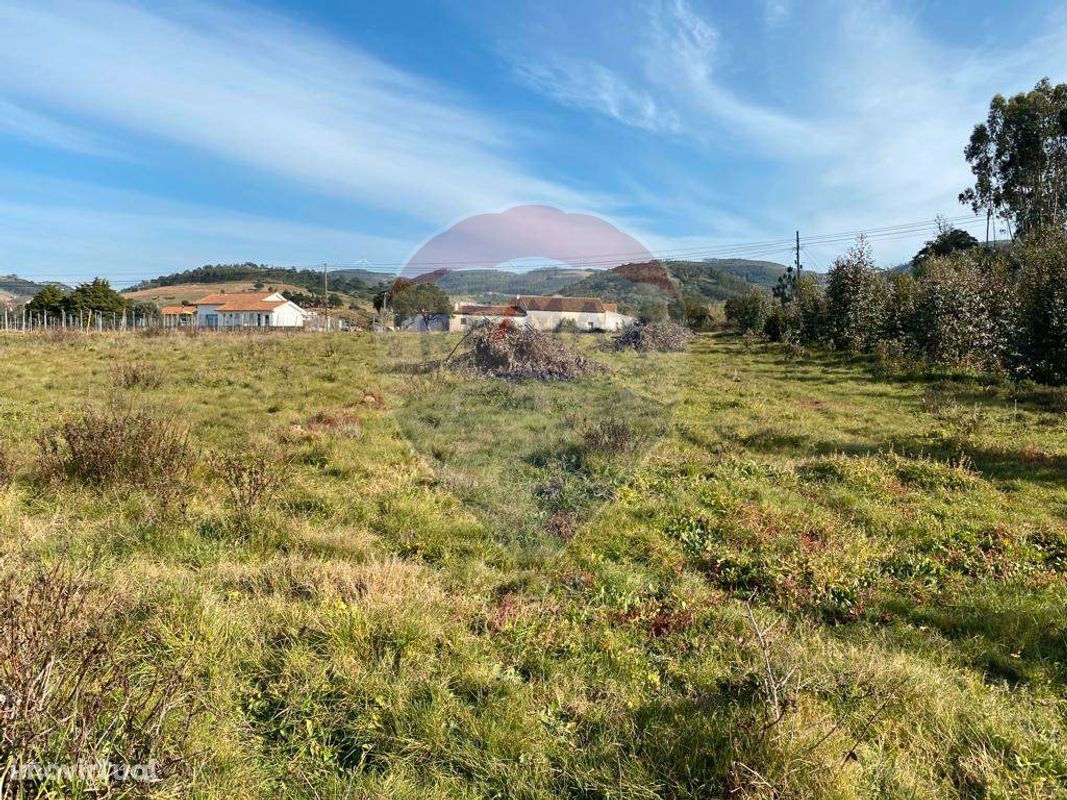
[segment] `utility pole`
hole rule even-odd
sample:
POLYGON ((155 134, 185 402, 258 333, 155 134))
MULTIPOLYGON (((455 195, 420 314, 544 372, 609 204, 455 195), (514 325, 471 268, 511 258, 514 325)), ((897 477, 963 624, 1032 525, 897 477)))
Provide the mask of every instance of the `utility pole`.
POLYGON ((796 278, 799 279, 801 271, 800 250, 800 242, 799 229, 796 232, 795 267, 796 278))
POLYGON ((330 325, 329 309, 328 286, 328 276, 327 265, 324 261, 323 266, 324 303, 325 323, 325 329, 328 333, 330 325))

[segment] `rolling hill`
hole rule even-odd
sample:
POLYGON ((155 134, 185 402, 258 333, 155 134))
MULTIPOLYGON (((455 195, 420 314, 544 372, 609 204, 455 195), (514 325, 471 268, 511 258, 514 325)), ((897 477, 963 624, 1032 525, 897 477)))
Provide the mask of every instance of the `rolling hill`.
MULTIPOLYGON (((210 284, 214 285, 232 282, 295 287, 309 292, 320 293, 322 288, 322 273, 318 270, 271 266, 247 262, 242 264, 215 264, 160 276, 131 287, 125 292, 130 294, 167 287, 210 284)), ((337 272, 331 274, 329 291, 369 300, 373 293, 371 287, 365 282, 355 277, 344 276, 337 272)))
POLYGON ((38 282, 23 278, 13 274, 0 276, 0 302, 21 302, 29 299, 47 285, 55 285, 65 292, 71 291, 71 287, 60 282, 52 281, 44 281, 38 282))
MULTIPOLYGON (((442 269, 417 277, 416 282, 432 281, 451 296, 487 300, 494 296, 513 296, 519 294, 541 295, 559 293, 568 286, 592 274, 594 270, 562 267, 549 267, 523 271, 516 271, 500 269, 442 269)), ((396 275, 359 269, 331 271, 331 277, 355 278, 371 286, 392 281, 396 275)))
MULTIPOLYGON (((519 294, 595 296, 633 308, 648 300, 671 300, 683 295, 694 295, 706 302, 720 302, 754 287, 771 290, 786 267, 774 262, 739 259, 710 259, 702 261, 669 261, 662 264, 628 264, 609 270, 598 270, 563 267, 552 267, 521 271, 498 269, 442 269, 419 276, 416 281, 434 283, 454 299, 467 299, 479 302, 500 302, 519 294)), ((395 275, 365 270, 340 270, 330 274, 346 278, 356 278, 371 286, 393 280, 395 275)))
POLYGON ((634 311, 642 304, 650 301, 669 302, 683 296, 694 296, 707 303, 720 302, 755 288, 770 290, 786 268, 780 264, 732 259, 728 260, 684 261, 665 261, 660 268, 653 265, 625 265, 609 270, 592 273, 587 278, 565 287, 565 293, 577 296, 598 296, 605 300, 618 303, 626 310, 634 311))

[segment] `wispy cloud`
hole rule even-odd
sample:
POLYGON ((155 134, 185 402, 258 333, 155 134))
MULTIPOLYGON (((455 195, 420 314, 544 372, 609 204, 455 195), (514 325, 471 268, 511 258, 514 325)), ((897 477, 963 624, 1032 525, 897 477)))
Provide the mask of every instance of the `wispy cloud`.
POLYGON ((436 222, 452 221, 458 214, 532 201, 581 206, 591 202, 585 195, 532 174, 510 148, 513 132, 482 114, 468 101, 427 80, 411 76, 322 33, 260 11, 193 3, 153 7, 96 0, 45 2, 14 0, 0 5, 0 92, 16 92, 103 124, 195 148, 199 152, 301 182, 306 187, 436 222))
POLYGON ((98 136, 88 133, 81 128, 63 123, 43 114, 32 111, 17 104, 0 98, 0 134, 9 134, 34 144, 41 144, 83 154, 113 158, 122 156, 117 150, 103 142, 98 136))
POLYGON ((679 129, 679 119, 672 110, 662 108, 649 92, 634 88, 621 76, 604 65, 583 59, 560 56, 537 62, 527 62, 516 64, 516 72, 527 84, 546 95, 569 106, 590 109, 608 116, 624 124, 649 131, 677 133, 679 129))
POLYGON ((793 10, 793 5, 792 0, 764 0, 763 5, 763 17, 765 25, 773 28, 781 25, 789 19, 793 10))
MULTIPOLYGON (((1053 13, 1043 30, 1024 46, 974 43, 969 47, 939 38, 936 30, 924 28, 918 14, 879 0, 823 0, 805 5, 802 16, 789 0, 765 0, 742 37, 725 38, 712 9, 696 0, 634 0, 625 6, 632 24, 614 30, 617 39, 592 41, 585 48, 584 72, 595 75, 595 65, 602 62, 624 81, 628 97, 646 97, 674 121, 671 136, 687 139, 725 193, 733 180, 737 214, 747 201, 752 219, 777 219, 824 233, 964 212, 955 197, 971 178, 961 152, 973 125, 983 117, 993 93, 1026 90, 1043 74, 1067 74, 1067 18, 1053 13), (784 44, 776 27, 789 19, 799 38, 784 44), (765 192, 756 197, 750 193, 755 175, 764 175, 765 192), (722 169, 726 159, 748 168, 722 169)), ((604 114, 604 104, 593 82, 560 81, 538 85, 548 95, 604 114)), ((525 64, 554 63, 561 57, 551 44, 536 40, 522 56, 525 64)), ((908 253, 914 241, 886 243, 881 254, 890 261, 908 253)), ((710 218, 722 218, 721 209, 713 209, 710 218)), ((630 126, 634 118, 614 114, 630 126)))

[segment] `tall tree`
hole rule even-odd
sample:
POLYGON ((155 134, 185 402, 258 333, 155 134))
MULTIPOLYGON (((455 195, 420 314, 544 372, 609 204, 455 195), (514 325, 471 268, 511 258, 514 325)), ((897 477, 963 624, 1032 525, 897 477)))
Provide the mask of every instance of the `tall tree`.
POLYGON ((127 300, 112 288, 106 279, 97 277, 90 283, 82 284, 75 288, 66 298, 65 304, 69 312, 88 311, 122 315, 128 308, 127 300))
POLYGON ((918 274, 922 272, 923 267, 927 260, 935 256, 947 256, 955 252, 968 250, 979 245, 978 240, 968 232, 954 227, 942 218, 938 218, 939 234, 925 243, 912 259, 911 263, 914 271, 918 274))
POLYGON ((419 283, 407 282, 398 291, 394 283, 394 294, 391 300, 391 307, 398 321, 418 316, 422 317, 425 324, 429 323, 430 317, 440 314, 448 314, 451 310, 451 303, 447 294, 433 283, 419 283))
POLYGON ((62 290, 52 284, 44 286, 27 304, 26 309, 33 314, 40 314, 47 313, 54 316, 59 314, 65 306, 66 296, 62 290))
POLYGON ((960 201, 971 205, 976 214, 1003 215, 1009 223, 1013 238, 1041 228, 1063 228, 1067 223, 1067 83, 1054 85, 1046 78, 1040 81, 1031 92, 1018 94, 1008 100, 998 94, 992 100, 986 122, 976 126, 964 151, 975 178, 975 185, 960 194, 960 201))

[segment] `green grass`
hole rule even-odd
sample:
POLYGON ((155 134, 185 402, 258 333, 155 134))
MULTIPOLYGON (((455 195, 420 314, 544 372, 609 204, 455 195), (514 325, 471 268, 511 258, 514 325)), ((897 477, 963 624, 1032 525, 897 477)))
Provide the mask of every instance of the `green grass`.
POLYGON ((955 376, 884 376, 867 362, 828 356, 804 357, 722 336, 701 336, 686 354, 644 355, 599 351, 597 337, 569 337, 611 370, 573 383, 511 383, 448 373, 413 374, 402 365, 439 357, 455 345, 452 336, 337 336, 84 337, 65 341, 11 336, 1 339, 0 442, 16 467, 15 481, 0 490, 0 557, 4 572, 58 565, 88 573, 118 604, 108 622, 126 633, 115 644, 136 683, 155 665, 183 674, 192 721, 168 720, 159 747, 179 752, 181 767, 151 791, 172 797, 599 798, 796 797, 1067 797, 1067 424, 1067 392, 955 376), (43 483, 36 475, 35 436, 115 395, 183 422, 198 459, 180 508, 164 510, 143 490, 43 483), (246 516, 234 509, 216 468, 219 453, 283 451, 292 463, 277 495, 246 516), (164 377, 159 385, 120 387, 114 364, 153 364, 164 377))

